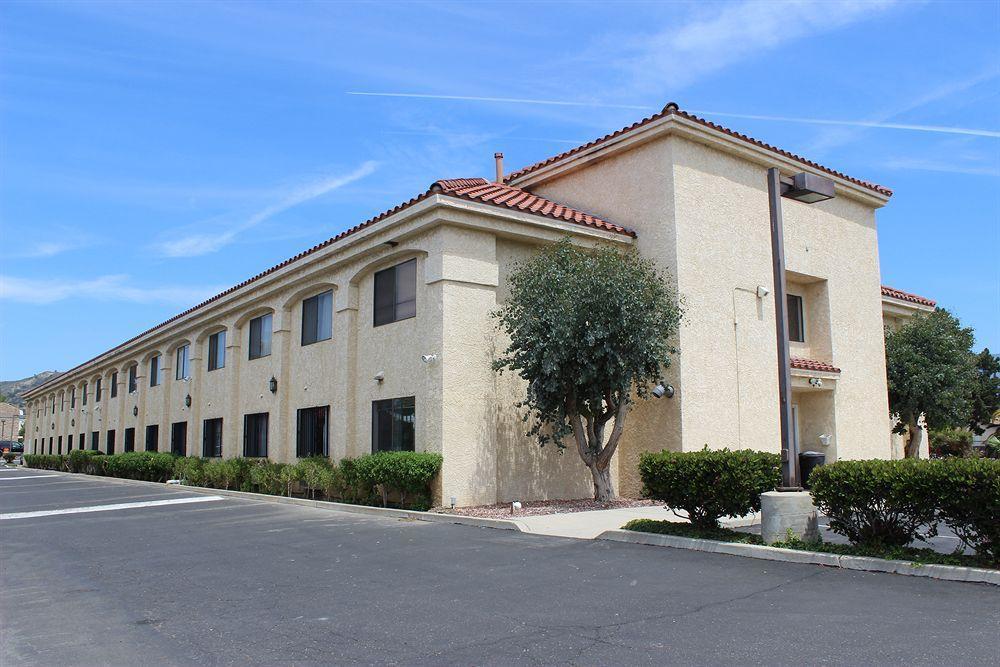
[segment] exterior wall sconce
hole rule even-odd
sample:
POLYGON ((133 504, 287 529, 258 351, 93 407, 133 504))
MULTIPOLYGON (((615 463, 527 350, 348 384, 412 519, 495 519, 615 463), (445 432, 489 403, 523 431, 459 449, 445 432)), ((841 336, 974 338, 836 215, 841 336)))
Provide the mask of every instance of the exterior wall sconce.
POLYGON ((190 408, 191 407, 192 399, 189 393, 185 397, 184 402, 186 407, 190 408))
POLYGON ((273 375, 270 379, 268 384, 269 390, 272 394, 276 394, 278 387, 278 381, 273 375))
POLYGON ((821 388, 823 386, 823 382, 821 378, 815 377, 811 377, 813 378, 809 378, 809 385, 817 388, 821 388))
POLYGON ((71 419, 71 426, 75 427, 75 419, 71 419))
POLYGON ((138 416, 138 411, 139 413, 137 406, 134 406, 133 411, 133 416, 136 417, 138 416))

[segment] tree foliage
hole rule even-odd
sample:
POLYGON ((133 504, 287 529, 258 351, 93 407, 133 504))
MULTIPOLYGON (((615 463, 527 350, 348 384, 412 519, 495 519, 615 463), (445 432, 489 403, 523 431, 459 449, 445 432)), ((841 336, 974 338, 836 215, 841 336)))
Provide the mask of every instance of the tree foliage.
POLYGON ((969 399, 969 413, 968 428, 978 435, 982 435, 985 431, 984 427, 992 421, 993 417, 1000 408, 1000 356, 993 354, 986 348, 975 357, 975 376, 970 386, 969 399))
POLYGON ((669 277, 635 251, 620 251, 613 248, 582 249, 567 239, 543 248, 535 257, 517 265, 512 273, 510 299, 494 314, 511 343, 493 363, 495 371, 511 370, 528 382, 526 397, 518 406, 529 409, 525 420, 533 420, 529 433, 542 445, 552 442, 561 449, 571 436, 581 457, 594 476, 595 498, 606 501, 614 497, 608 466, 620 439, 628 409, 634 397, 646 398, 677 351, 673 342, 682 314, 669 277), (606 425, 613 424, 610 434, 605 439, 606 425))
POLYGON ((907 448, 907 456, 917 456, 912 444, 921 431, 920 417, 923 416, 929 428, 940 429, 965 425, 969 415, 969 389, 974 379, 971 348, 974 340, 972 330, 961 326, 960 322, 946 310, 938 308, 934 313, 914 316, 897 330, 886 332, 885 347, 890 411, 899 421, 894 430, 900 434, 910 429, 911 443, 907 448))

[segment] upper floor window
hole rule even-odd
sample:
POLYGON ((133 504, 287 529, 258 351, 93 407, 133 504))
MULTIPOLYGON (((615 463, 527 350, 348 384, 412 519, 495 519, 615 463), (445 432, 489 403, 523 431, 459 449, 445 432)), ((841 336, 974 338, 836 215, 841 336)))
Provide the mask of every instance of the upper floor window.
POLYGON ((161 384, 161 355, 155 355, 150 359, 149 366, 150 382, 149 386, 154 387, 161 384))
POLYGON ((137 391, 137 365, 133 365, 129 367, 128 374, 128 392, 131 394, 137 391))
POLYGON ((175 379, 180 380, 190 379, 189 353, 190 347, 189 345, 184 345, 176 349, 176 364, 175 379))
POLYGON ((98 378, 95 382, 95 402, 100 402, 102 397, 102 378, 98 378))
POLYGON ((111 374, 110 398, 116 398, 118 393, 118 388, 117 390, 118 382, 118 372, 116 371, 111 374))
POLYGON ((272 314, 266 314, 250 320, 249 339, 249 359, 255 359, 271 355, 272 325, 272 314))
POLYGON ((416 313, 416 258, 403 263, 375 273, 374 280, 374 327, 414 317, 416 313))
POLYGON ((215 333, 209 336, 208 369, 210 371, 220 369, 225 367, 226 332, 224 330, 215 333))
POLYGON ((332 338, 332 320, 333 292, 330 290, 304 300, 302 306, 302 331, 301 344, 306 345, 332 338))
POLYGON ((788 324, 789 340, 796 342, 804 342, 803 300, 801 296, 788 294, 787 299, 788 324))
POLYGON ((75 387, 70 389, 70 404, 71 410, 75 409, 76 399, 76 392, 75 387))
POLYGON ((86 406, 88 402, 88 383, 84 382, 81 389, 82 395, 82 405, 86 406))
MULTIPOLYGON (((52 414, 55 414, 56 410, 55 411, 56 402, 54 394, 51 398, 51 410, 52 414)), ((86 403, 86 401, 83 402, 86 403)))

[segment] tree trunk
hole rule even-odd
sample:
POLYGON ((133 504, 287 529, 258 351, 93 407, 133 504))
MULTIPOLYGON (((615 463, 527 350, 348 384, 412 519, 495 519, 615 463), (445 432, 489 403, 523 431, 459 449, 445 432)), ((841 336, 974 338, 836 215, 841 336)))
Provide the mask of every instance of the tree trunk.
POLYGON ((608 502, 615 499, 615 494, 611 479, 610 467, 606 467, 601 471, 596 464, 589 467, 592 474, 594 487, 594 500, 601 502, 608 502))
POLYGON ((908 437, 905 449, 905 458, 919 458, 920 451, 924 434, 924 429, 916 422, 910 422, 908 425, 908 437))

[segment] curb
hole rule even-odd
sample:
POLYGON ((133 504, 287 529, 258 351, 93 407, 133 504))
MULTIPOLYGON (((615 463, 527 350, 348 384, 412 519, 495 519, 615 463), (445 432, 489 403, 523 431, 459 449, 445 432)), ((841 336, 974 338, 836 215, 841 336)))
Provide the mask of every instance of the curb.
POLYGON ((934 564, 921 564, 868 557, 844 555, 795 550, 769 546, 735 543, 625 530, 608 530, 595 538, 601 540, 684 549, 740 556, 773 561, 822 565, 852 570, 889 573, 930 578, 941 580, 983 583, 1000 586, 1000 571, 980 568, 934 564))
POLYGON ((54 474, 74 477, 82 479, 151 487, 181 489, 195 493, 224 496, 253 501, 304 506, 323 510, 429 522, 458 524, 530 533, 529 529, 523 523, 513 520, 493 519, 441 513, 408 510, 323 501, 300 498, 185 485, 177 485, 154 482, 57 471, 45 471, 54 474))

